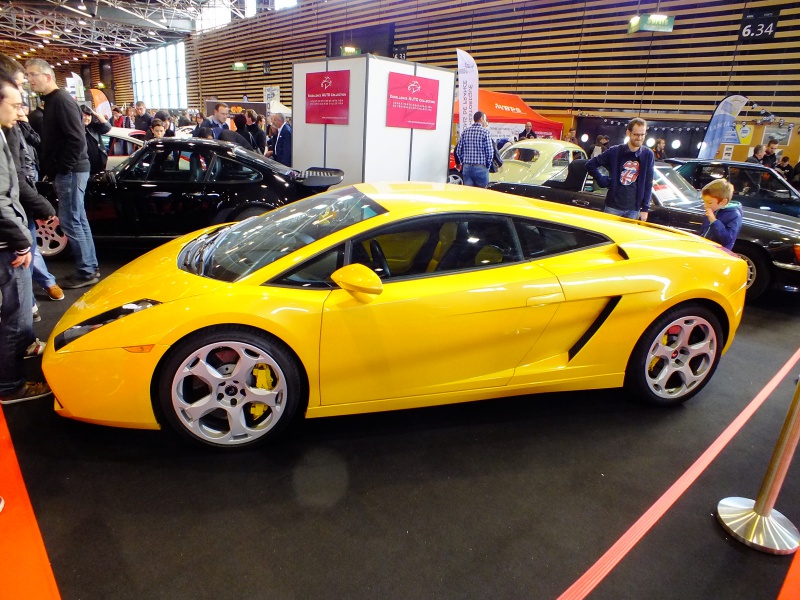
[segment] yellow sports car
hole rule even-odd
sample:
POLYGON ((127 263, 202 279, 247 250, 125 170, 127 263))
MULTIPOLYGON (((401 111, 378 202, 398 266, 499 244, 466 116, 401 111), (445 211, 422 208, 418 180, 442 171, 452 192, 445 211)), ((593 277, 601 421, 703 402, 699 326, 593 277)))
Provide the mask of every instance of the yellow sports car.
POLYGON ((56 397, 55 410, 63 416, 106 425, 155 429, 166 423, 193 440, 221 448, 256 444, 281 431, 294 417, 317 417, 419 407, 534 393, 624 386, 646 401, 666 405, 679 404, 703 389, 732 340, 742 315, 747 269, 745 262, 712 243, 690 234, 579 209, 463 186, 406 183, 351 186, 319 194, 236 224, 213 227, 172 241, 130 263, 93 288, 66 312, 48 342, 42 366, 56 397))

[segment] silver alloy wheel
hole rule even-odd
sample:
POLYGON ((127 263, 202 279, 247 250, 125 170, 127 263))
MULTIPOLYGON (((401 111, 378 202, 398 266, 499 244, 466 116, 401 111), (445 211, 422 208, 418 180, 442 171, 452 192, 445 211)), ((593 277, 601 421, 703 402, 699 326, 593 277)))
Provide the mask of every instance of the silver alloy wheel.
POLYGON ((644 364, 646 384, 655 395, 665 399, 679 398, 689 393, 710 375, 718 350, 718 343, 716 331, 709 321, 701 317, 693 316, 682 316, 668 324, 654 339, 651 345, 644 364))
POLYGON ((457 171, 453 172, 451 171, 448 175, 447 183, 458 185, 463 185, 463 179, 461 174, 457 171))
POLYGON ((51 221, 42 223, 37 221, 36 236, 36 242, 40 252, 45 257, 50 257, 55 256, 63 252, 67 245, 68 241, 66 235, 61 227, 57 218, 51 221))
POLYGON ((746 288, 748 289, 751 287, 757 276, 757 267, 753 260, 749 256, 745 254, 737 253, 737 256, 746 262, 748 271, 747 276, 746 288))
POLYGON ((201 440, 217 446, 235 446, 252 442, 262 437, 277 425, 283 414, 287 397, 287 384, 284 372, 271 355, 253 345, 239 341, 223 341, 208 344, 191 352, 175 371, 171 387, 172 406, 179 421, 187 431, 201 440))

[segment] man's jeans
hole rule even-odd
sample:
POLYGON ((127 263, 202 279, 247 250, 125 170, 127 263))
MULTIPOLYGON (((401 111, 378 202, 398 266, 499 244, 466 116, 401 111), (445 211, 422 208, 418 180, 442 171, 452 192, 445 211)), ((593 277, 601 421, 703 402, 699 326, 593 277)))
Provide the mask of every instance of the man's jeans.
POLYGON ((96 256, 94 244, 84 205, 84 196, 89 176, 89 172, 70 172, 66 174, 59 174, 55 176, 54 185, 58 200, 58 214, 61 226, 69 241, 75 257, 77 274, 87 278, 93 276, 98 270, 98 262, 96 256))
POLYGON ((615 215, 624 217, 629 219, 638 220, 640 212, 639 210, 622 210, 609 207, 605 205, 604 212, 615 215))
POLYGON ((33 299, 30 268, 10 266, 17 256, 14 252, 4 249, 0 253, 0 292, 2 299, 0 306, 0 394, 7 394, 15 391, 23 385, 25 380, 23 363, 25 350, 32 342, 34 338, 31 307, 33 299))
POLYGON ((489 180, 489 172, 488 168, 480 165, 474 165, 464 164, 462 170, 462 174, 464 185, 485 188, 488 186, 489 180))
POLYGON ((49 271, 45 263, 44 258, 36 243, 36 221, 30 218, 29 225, 33 241, 32 251, 34 251, 33 260, 31 266, 32 274, 32 279, 44 289, 52 288, 56 283, 56 279, 49 271))

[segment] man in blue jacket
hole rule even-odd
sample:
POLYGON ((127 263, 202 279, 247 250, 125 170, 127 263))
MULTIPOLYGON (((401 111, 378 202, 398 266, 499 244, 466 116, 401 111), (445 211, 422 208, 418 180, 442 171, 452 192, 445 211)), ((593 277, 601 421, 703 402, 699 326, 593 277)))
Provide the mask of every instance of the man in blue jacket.
POLYGON ((652 190, 654 163, 654 153, 644 145, 647 128, 646 120, 634 117, 627 126, 628 142, 613 147, 589 160, 586 164, 587 171, 601 187, 608 187, 608 192, 605 201, 605 212, 633 219, 647 220, 652 190), (604 166, 610 175, 606 176, 598 169, 604 166))

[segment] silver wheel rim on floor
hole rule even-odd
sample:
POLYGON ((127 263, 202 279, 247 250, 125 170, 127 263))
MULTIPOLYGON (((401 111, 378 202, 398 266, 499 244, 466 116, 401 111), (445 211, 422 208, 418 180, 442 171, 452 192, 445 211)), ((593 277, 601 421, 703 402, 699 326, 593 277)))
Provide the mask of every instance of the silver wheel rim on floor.
POLYGON ((696 316, 685 316, 677 319, 662 329, 651 345, 645 361, 645 378, 651 391, 659 397, 671 399, 681 397, 702 383, 711 371, 718 349, 718 342, 715 330, 707 320, 696 316))
POLYGON ((215 445, 233 446, 251 442, 263 436, 277 424, 283 414, 287 393, 286 381, 283 371, 269 354, 253 345, 236 341, 224 341, 206 345, 192 352, 177 369, 172 382, 172 402, 177 418, 188 431, 202 440, 215 445))
POLYGON ((36 234, 36 242, 40 252, 45 257, 54 256, 61 253, 65 248, 67 244, 67 238, 60 226, 58 219, 48 223, 37 223, 36 234))
POLYGON ((757 275, 757 269, 755 264, 751 258, 746 255, 737 253, 737 256, 746 262, 748 270, 746 286, 748 290, 752 285, 757 275))
POLYGON ((463 185, 463 179, 461 175, 453 174, 449 174, 448 177, 448 183, 458 185, 463 185))

